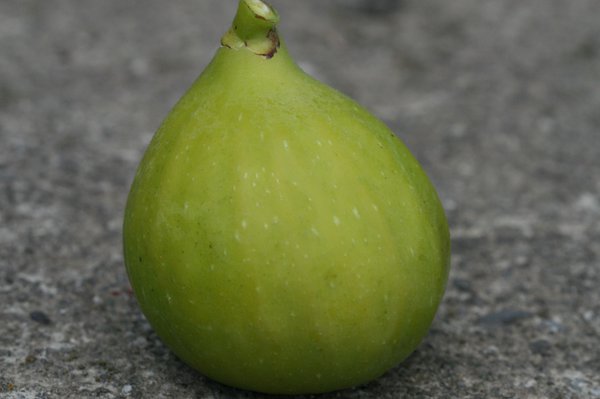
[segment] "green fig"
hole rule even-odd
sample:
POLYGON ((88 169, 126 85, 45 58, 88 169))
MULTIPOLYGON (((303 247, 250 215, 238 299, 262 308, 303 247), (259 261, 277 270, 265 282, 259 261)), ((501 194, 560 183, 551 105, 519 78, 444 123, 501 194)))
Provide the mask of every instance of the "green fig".
POLYGON ((278 14, 270 5, 258 0, 241 0, 233 25, 209 65, 167 117, 149 145, 135 177, 127 203, 124 224, 124 251, 127 272, 141 309, 161 339, 182 360, 209 378, 235 387, 269 393, 290 394, 327 392, 366 383, 402 361, 415 349, 428 330, 444 292, 449 268, 449 233, 443 208, 429 179, 409 151, 384 124, 352 100, 304 73, 292 60, 277 31, 278 14))

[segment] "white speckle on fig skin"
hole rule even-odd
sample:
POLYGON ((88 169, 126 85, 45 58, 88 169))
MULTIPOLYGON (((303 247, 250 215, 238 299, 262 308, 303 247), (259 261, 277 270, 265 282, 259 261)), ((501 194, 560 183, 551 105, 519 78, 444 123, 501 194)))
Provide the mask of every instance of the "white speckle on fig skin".
POLYGON ((283 143, 283 147, 287 150, 289 150, 289 145, 286 139, 285 141, 284 139, 283 143))
POLYGON ((352 210, 353 213, 356 218, 359 219, 361 218, 361 216, 357 208, 355 206, 352 210))
POLYGON ((333 223, 337 226, 339 226, 341 223, 340 219, 338 217, 334 215, 333 218, 333 223))

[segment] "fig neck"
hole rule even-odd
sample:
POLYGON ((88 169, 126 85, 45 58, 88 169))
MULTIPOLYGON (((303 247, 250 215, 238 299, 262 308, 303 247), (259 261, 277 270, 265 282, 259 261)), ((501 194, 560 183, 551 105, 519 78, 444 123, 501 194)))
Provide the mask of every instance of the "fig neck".
POLYGON ((279 21, 279 16, 276 10, 271 6, 260 0, 240 0, 237 12, 231 27, 229 31, 222 37, 221 42, 222 46, 237 50, 245 48, 257 55, 270 59, 276 54, 280 46, 280 41, 276 26, 279 21))

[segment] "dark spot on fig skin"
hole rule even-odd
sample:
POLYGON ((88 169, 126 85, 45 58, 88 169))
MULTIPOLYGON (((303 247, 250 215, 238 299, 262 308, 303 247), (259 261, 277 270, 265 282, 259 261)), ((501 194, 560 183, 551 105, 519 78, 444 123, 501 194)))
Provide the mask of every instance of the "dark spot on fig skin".
POLYGON ((140 255, 139 260, 139 262, 142 263, 142 258, 140 255))
POLYGON ((273 50, 269 52, 264 54, 259 54, 265 57, 266 59, 270 59, 274 56, 277 51, 277 50, 275 47, 273 50))
POLYGON ((265 56, 268 59, 272 58, 276 53, 278 48, 280 47, 280 42, 279 37, 276 30, 274 29, 273 29, 268 32, 266 37, 272 42, 272 45, 270 51, 261 55, 265 56))

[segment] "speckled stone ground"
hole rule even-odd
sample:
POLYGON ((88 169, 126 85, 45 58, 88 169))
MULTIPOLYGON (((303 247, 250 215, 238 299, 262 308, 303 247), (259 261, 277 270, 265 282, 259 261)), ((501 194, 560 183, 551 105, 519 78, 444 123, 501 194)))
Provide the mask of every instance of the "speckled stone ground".
MULTIPOLYGON (((282 32, 302 68, 358 100, 386 121, 411 148, 437 186, 451 223, 453 251, 452 270, 445 300, 428 337, 410 359, 368 386, 322 396, 331 398, 600 398, 600 2, 593 0, 489 0, 321 1, 275 2, 283 17, 282 32)), ((162 118, 211 57, 235 10, 235 1, 85 0, 3 0, 0 4, 0 398, 255 398, 261 395, 234 390, 209 381, 181 363, 161 344, 139 311, 129 287, 123 265, 120 230, 126 194, 142 152, 162 118)))

